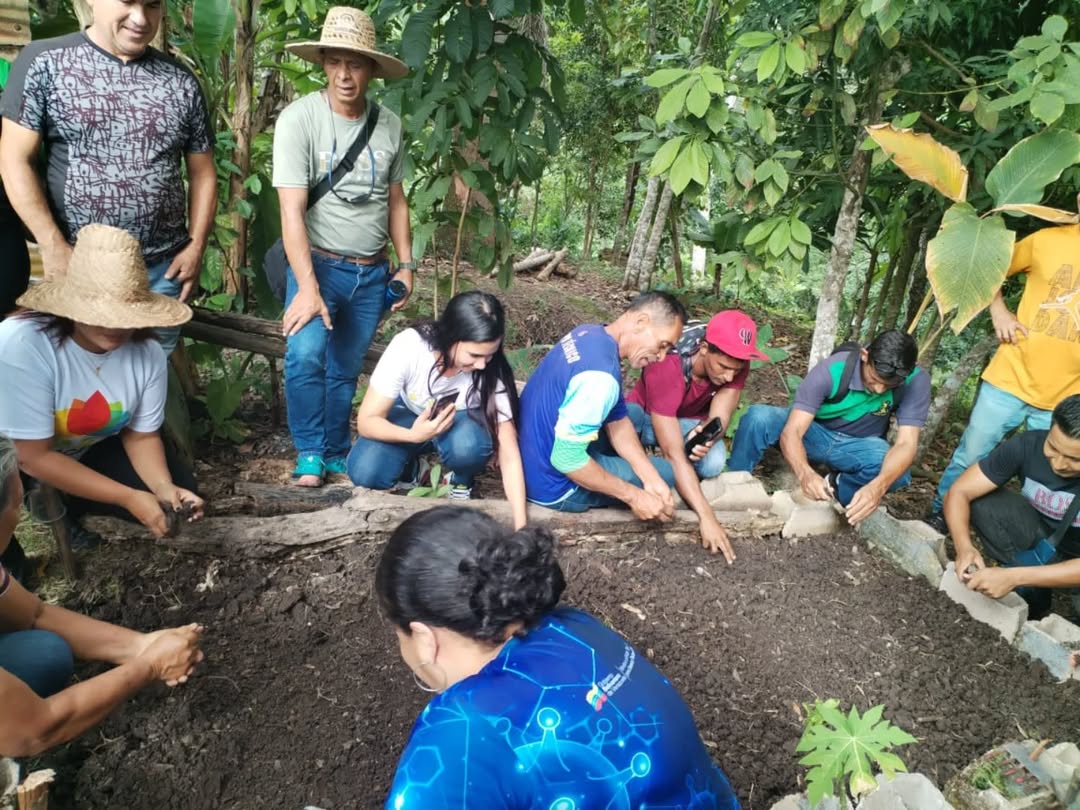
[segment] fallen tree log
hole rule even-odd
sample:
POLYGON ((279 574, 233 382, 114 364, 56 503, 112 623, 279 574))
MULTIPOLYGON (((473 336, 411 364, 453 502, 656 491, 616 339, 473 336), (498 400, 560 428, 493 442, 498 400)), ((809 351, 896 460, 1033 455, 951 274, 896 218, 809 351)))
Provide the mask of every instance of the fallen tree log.
POLYGON ((565 258, 568 252, 565 247, 554 254, 549 261, 537 275, 536 278, 540 281, 545 281, 549 279, 551 275, 565 258))
MULTIPOLYGON (((328 550, 355 543, 384 541, 406 517, 445 502, 359 489, 345 504, 313 512, 265 517, 236 516, 207 518, 197 523, 185 525, 177 536, 159 541, 163 545, 182 551, 220 556, 261 559, 328 550)), ((641 522, 625 509, 597 509, 582 513, 565 513, 529 504, 529 523, 548 526, 563 545, 585 542, 633 541, 659 535, 669 542, 699 543, 697 520, 695 513, 680 509, 671 523, 641 522)), ((717 512, 717 518, 733 537, 758 537, 780 533, 785 521, 775 515, 748 510, 733 512, 717 512)), ((109 518, 86 518, 87 526, 109 537, 147 538, 145 527, 109 518)), ((468 505, 509 524, 512 514, 507 501, 475 500, 468 505)))
MULTIPOLYGON (((183 336, 226 347, 278 358, 284 357, 286 344, 281 328, 281 322, 237 313, 215 311, 193 306, 193 317, 181 330, 183 336)), ((370 373, 385 349, 384 344, 372 343, 365 357, 363 371, 370 373)))
POLYGON ((512 268, 514 272, 519 272, 534 269, 541 267, 551 260, 551 258, 555 255, 554 251, 542 251, 533 253, 529 256, 513 264, 512 268))

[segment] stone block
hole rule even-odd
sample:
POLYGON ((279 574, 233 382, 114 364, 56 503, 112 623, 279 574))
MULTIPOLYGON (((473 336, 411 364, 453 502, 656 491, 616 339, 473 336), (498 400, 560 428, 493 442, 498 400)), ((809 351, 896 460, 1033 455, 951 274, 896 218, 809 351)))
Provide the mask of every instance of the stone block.
POLYGON ((727 511, 736 511, 754 509, 764 512, 770 511, 772 502, 762 483, 747 472, 726 472, 714 477, 702 480, 701 487, 704 495, 714 510, 727 511))
POLYGON ((792 502, 792 508, 781 533, 783 538, 796 538, 806 536, 837 533, 842 527, 841 517, 831 501, 816 501, 808 499, 798 490, 790 492, 789 497, 792 502))
POLYGON ((894 776, 891 780, 882 775, 877 775, 878 788, 861 801, 856 810, 953 810, 953 806, 947 801, 944 796, 926 776, 918 773, 901 773, 894 776))
POLYGON ((939 589, 944 592, 955 602, 963 606, 973 618, 996 629, 1008 643, 1012 643, 1027 619, 1028 605, 1023 599, 1014 593, 1010 593, 999 599, 993 599, 968 588, 955 574, 955 564, 950 562, 942 574, 939 589))
POLYGON ((1073 662, 1073 656, 1080 648, 1080 628, 1057 614, 1050 614, 1041 620, 1026 622, 1020 630, 1016 643, 1017 648, 1034 658, 1043 662, 1054 676, 1060 680, 1065 680, 1071 677, 1080 680, 1073 662))
POLYGON ((812 807, 804 794, 793 794, 786 796, 771 806, 770 810, 851 810, 851 806, 846 798, 842 800, 832 797, 826 797, 812 807))
POLYGON ((935 587, 939 586, 947 559, 944 544, 944 537, 921 520, 900 520, 890 515, 885 507, 881 506, 857 527, 857 533, 865 542, 907 573, 925 578, 935 587))

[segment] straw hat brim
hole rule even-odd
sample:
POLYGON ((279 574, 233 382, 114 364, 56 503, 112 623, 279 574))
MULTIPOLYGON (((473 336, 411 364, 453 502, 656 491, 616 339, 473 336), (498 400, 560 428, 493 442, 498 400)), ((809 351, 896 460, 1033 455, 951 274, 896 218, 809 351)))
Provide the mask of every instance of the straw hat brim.
POLYGON ((122 329, 163 328, 179 326, 191 320, 193 313, 189 306, 175 299, 158 293, 141 292, 127 300, 103 297, 90 299, 74 295, 62 282, 44 281, 33 286, 17 300, 18 305, 38 311, 70 319, 76 322, 103 328, 122 329))
POLYGON ((286 50, 298 57, 307 61, 318 64, 322 63, 321 52, 325 50, 339 50, 362 54, 372 59, 377 64, 372 76, 376 78, 396 79, 405 77, 409 72, 408 66, 400 60, 387 54, 374 50, 337 43, 326 43, 315 41, 309 41, 285 45, 286 50))

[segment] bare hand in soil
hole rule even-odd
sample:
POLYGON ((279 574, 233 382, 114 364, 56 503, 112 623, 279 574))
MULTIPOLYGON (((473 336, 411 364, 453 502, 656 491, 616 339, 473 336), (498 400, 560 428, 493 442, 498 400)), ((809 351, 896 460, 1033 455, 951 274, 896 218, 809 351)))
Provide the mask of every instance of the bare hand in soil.
POLYGON ((146 643, 138 655, 149 662, 156 677, 170 686, 185 683, 197 664, 205 658, 199 646, 204 629, 202 625, 190 624, 182 627, 161 630, 146 635, 146 643))
POLYGON ((173 485, 171 489, 167 488, 156 493, 161 501, 176 512, 183 513, 184 519, 188 522, 202 519, 204 512, 205 501, 194 493, 184 488, 173 485))
POLYGON ((962 582, 968 582, 974 573, 985 568, 985 562, 977 550, 972 546, 969 545, 965 548, 956 548, 955 570, 962 582))
POLYGON ((868 484, 856 491, 846 509, 846 516, 851 525, 856 526, 872 514, 877 508, 880 503, 881 495, 873 485, 868 484))
POLYGON ((431 403, 415 420, 411 428, 414 443, 424 443, 449 430, 453 423, 456 412, 455 408, 449 406, 432 418, 432 411, 435 403, 431 403))
POLYGON ((700 529, 702 544, 710 553, 714 554, 721 551, 729 565, 735 561, 735 555, 730 540, 723 527, 717 521, 703 521, 700 529))
POLYGON ((167 536, 169 529, 168 521, 157 496, 152 493, 133 489, 127 500, 123 505, 127 511, 154 534, 155 538, 160 539, 167 536))
POLYGON ((1020 584, 1015 578, 1015 569, 997 567, 993 568, 984 568, 967 577, 967 587, 992 598, 1000 598, 1012 591, 1020 584))
POLYGON ((674 498, 671 489, 663 479, 658 477, 654 480, 650 480, 643 482, 644 490, 660 499, 663 507, 662 511, 661 520, 668 521, 674 516, 674 498))
POLYGON ((641 520, 649 520, 658 519, 663 521, 670 520, 673 509, 667 508, 665 516, 665 505, 660 497, 643 489, 635 489, 628 505, 635 516, 641 520))
POLYGON ((812 471, 804 475, 800 480, 801 489, 808 498, 815 500, 823 501, 831 499, 833 496, 825 478, 812 471))

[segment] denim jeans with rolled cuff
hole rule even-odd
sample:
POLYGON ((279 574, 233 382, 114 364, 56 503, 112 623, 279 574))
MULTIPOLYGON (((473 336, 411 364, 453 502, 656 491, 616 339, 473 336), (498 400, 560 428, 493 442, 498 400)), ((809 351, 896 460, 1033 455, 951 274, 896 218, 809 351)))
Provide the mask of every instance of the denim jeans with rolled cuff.
MULTIPOLYGON (((315 455, 328 459, 345 457, 350 452, 352 403, 365 357, 382 315, 389 268, 388 260, 364 266, 314 253, 311 257, 321 296, 329 312, 333 330, 328 330, 320 317, 316 316, 287 340, 284 369, 288 425, 298 455, 315 455)), ((286 310, 299 291, 291 267, 287 270, 285 306, 286 310)))

